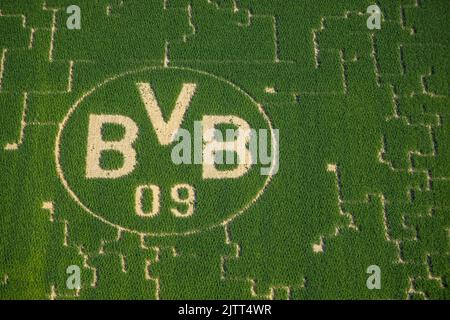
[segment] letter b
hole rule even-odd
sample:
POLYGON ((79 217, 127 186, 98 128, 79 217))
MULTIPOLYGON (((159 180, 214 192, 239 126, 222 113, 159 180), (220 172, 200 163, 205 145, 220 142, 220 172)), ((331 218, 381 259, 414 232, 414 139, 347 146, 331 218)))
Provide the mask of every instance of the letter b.
POLYGON ((112 179, 121 177, 131 173, 136 165, 136 152, 132 145, 138 135, 138 128, 135 122, 131 119, 127 117, 118 115, 90 115, 89 119, 89 123, 87 143, 86 170, 86 179, 104 178, 108 178, 112 179), (121 153, 123 157, 123 166, 117 169, 109 170, 101 168, 100 164, 101 152, 107 150, 112 150, 121 153), (102 128, 105 123, 115 124, 122 126, 125 130, 123 138, 119 141, 104 141, 102 135, 102 128))

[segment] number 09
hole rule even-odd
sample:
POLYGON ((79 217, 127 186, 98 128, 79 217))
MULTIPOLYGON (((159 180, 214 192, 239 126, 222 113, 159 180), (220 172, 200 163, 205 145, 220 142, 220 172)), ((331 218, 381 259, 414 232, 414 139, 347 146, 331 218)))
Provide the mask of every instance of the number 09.
MULTIPOLYGON (((160 186, 150 184, 148 185, 142 185, 137 187, 135 193, 135 211, 138 216, 148 218, 157 216, 160 212, 160 203, 161 195, 160 186), (143 208, 143 195, 145 191, 151 191, 152 204, 151 209, 146 211, 143 208)), ((171 211, 174 216, 181 218, 191 217, 194 212, 195 196, 195 191, 194 187, 188 184, 176 184, 171 189, 171 198, 175 203, 185 205, 186 209, 182 212, 176 208, 171 208, 171 211), (180 193, 184 191, 187 195, 183 197, 180 193)))

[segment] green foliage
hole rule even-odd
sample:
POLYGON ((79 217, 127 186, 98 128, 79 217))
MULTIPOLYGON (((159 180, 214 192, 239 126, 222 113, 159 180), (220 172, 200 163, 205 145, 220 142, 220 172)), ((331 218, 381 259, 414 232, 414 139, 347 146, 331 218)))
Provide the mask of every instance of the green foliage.
MULTIPOLYGON (((381 30, 368 30, 366 8, 374 1, 292 0, 185 0, 71 1, 61 0, 33 1, 2 0, 0 4, 0 128, 0 299, 258 299, 449 299, 448 236, 450 217, 450 111, 449 0, 378 0, 383 16, 381 30), (260 164, 240 179, 204 181, 201 165, 174 165, 169 157, 172 146, 160 146, 137 89, 136 82, 150 82, 166 122, 169 118, 184 82, 199 84, 181 127, 193 133, 194 123, 205 115, 237 115, 256 128, 268 128, 268 124, 253 102, 261 104, 273 127, 280 131, 279 169, 262 196, 241 215, 222 226, 223 222, 248 203, 263 186, 267 177, 259 175, 260 164), (86 179, 85 172, 88 114, 112 114, 130 117, 139 126, 139 136, 135 143, 138 164, 133 173, 119 179, 86 179), (134 212, 135 188, 144 184, 155 184, 161 187, 161 214, 154 218, 138 218, 134 212), (56 171, 55 144, 60 125, 70 108, 79 103, 62 132, 60 161, 66 180, 82 202, 102 218, 123 228, 116 228, 87 213, 65 189, 56 171), (170 209, 186 210, 187 205, 174 202, 169 191, 177 183, 190 183, 196 190, 193 216, 186 218, 175 217, 170 209), (66 267, 77 264, 82 270, 82 289, 78 292, 66 288, 66 267), (66 6, 76 4, 81 8, 81 30, 66 29, 66 6), (380 266, 382 289, 370 291, 366 286, 368 266, 380 266), (197 230, 187 235, 154 235, 159 232, 173 233, 197 230)), ((107 169, 120 168, 124 161, 121 153, 110 151, 102 153, 101 166, 107 169)), ((105 141, 120 141, 125 134, 123 126, 104 126, 102 136, 105 141)), ((146 190, 142 209, 150 211, 153 195, 146 190)), ((178 194, 184 200, 187 195, 185 189, 178 194)), ((233 126, 218 126, 222 132, 233 126)))

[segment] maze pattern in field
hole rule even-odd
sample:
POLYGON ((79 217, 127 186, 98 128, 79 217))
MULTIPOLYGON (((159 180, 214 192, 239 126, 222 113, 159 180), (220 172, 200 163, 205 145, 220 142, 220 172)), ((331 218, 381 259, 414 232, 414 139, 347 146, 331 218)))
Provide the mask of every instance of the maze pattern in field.
POLYGON ((186 298, 298 299, 331 298, 448 299, 450 191, 450 36, 449 0, 378 0, 383 15, 382 30, 368 30, 366 8, 374 1, 290 0, 95 0, 35 0, 31 1, 1 0, 0 5, 0 165, 1 214, 0 225, 0 298, 48 298, 52 299, 127 298, 163 299, 186 298), (274 126, 280 130, 280 169, 263 197, 244 215, 219 227, 187 236, 161 238, 132 234, 110 227, 90 217, 70 199, 57 177, 54 159, 54 143, 58 126, 72 104, 87 90, 114 74, 147 66, 178 66, 207 71, 235 83, 263 105, 274 126), (83 28, 74 31, 66 29, 66 7, 73 4, 81 6, 83 28), (82 290, 66 290, 66 267, 74 264, 82 267, 82 290), (366 289, 367 267, 374 264, 382 269, 382 290, 366 289))

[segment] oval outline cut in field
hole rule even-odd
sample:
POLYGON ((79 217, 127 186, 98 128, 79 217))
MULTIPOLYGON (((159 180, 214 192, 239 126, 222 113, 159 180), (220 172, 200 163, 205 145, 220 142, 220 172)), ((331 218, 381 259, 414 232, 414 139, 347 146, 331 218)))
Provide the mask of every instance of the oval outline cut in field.
MULTIPOLYGON (((220 221, 215 221, 204 226, 189 227, 184 230, 180 231, 165 230, 161 232, 159 231, 138 230, 138 228, 113 221, 109 218, 105 218, 104 214, 99 213, 99 210, 92 209, 92 205, 86 203, 75 191, 63 169, 64 165, 61 159, 61 150, 64 148, 62 143, 65 130, 68 126, 74 114, 88 97, 92 96, 98 91, 110 84, 116 81, 124 79, 129 76, 133 76, 147 72, 154 72, 177 71, 190 73, 201 77, 205 77, 219 83, 226 85, 235 91, 242 98, 248 101, 250 105, 254 106, 259 114, 260 119, 270 131, 270 143, 272 147, 276 147, 277 142, 275 138, 274 129, 270 119, 265 112, 262 105, 255 101, 254 98, 235 84, 225 79, 207 72, 183 67, 146 67, 140 69, 132 70, 110 77, 92 88, 81 96, 72 106, 59 125, 55 143, 55 156, 56 170, 59 178, 63 186, 73 200, 86 212, 97 219, 120 230, 142 235, 151 236, 174 236, 179 235, 183 236, 225 225, 251 207, 261 196, 266 190, 272 179, 272 175, 262 176, 258 173, 261 186, 256 190, 252 190, 251 197, 236 208, 222 217, 220 215, 220 221)), ((277 164, 277 159, 273 158, 270 164, 270 173, 277 164)), ((189 219, 178 216, 178 221, 185 221, 189 219)), ((210 114, 209 110, 203 111, 205 115, 210 114)), ((183 183, 187 181, 178 181, 175 183, 183 183)), ((214 214, 213 210, 207 214, 214 214)), ((143 104, 141 109, 145 110, 143 104)), ((211 197, 207 197, 209 202, 211 197)), ((160 190, 158 190, 158 199, 159 195, 160 190)), ((143 218, 141 213, 140 218, 143 218)))

